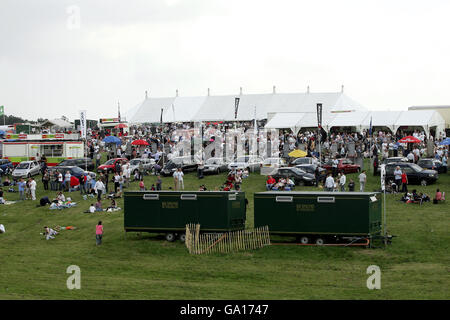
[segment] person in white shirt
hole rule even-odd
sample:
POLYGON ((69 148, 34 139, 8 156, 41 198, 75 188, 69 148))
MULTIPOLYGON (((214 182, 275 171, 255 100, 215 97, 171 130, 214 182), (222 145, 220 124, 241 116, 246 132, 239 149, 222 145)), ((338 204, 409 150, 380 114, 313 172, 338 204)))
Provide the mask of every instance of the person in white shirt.
POLYGON ((183 176, 184 178, 184 173, 183 173, 181 168, 178 168, 178 175, 176 176, 178 180, 178 187, 180 190, 184 190, 184 183, 183 176))
POLYGON ((99 179, 95 184, 94 189, 97 194, 97 199, 100 200, 101 200, 101 196, 104 189, 105 191, 105 186, 101 179, 99 179))
POLYGON ((30 178, 30 188, 32 199, 32 200, 36 200, 36 180, 35 182, 34 178, 30 178))
POLYGON ((358 175, 360 186, 360 192, 364 192, 366 182, 367 178, 366 173, 365 175, 365 170, 363 170, 359 176, 358 175))
POLYGON ((178 190, 179 183, 177 182, 179 182, 178 177, 179 173, 178 169, 173 173, 174 185, 174 190, 178 190))
POLYGON ((330 173, 326 179, 325 183, 325 187, 326 191, 333 191, 334 187, 334 180, 331 173, 330 173))
POLYGON ((343 171, 342 172, 341 176, 339 180, 340 191, 344 192, 345 191, 346 177, 343 171))

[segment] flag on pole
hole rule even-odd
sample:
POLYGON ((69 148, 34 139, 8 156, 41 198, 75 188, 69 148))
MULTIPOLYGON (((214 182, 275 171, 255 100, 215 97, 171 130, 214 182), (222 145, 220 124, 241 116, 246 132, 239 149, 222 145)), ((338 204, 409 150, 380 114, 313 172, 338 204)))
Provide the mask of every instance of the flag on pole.
POLYGON ((381 175, 380 173, 381 179, 381 190, 385 191, 385 181, 386 171, 385 164, 382 164, 380 167, 381 171, 381 175))
POLYGON ((120 123, 121 122, 120 107, 120 102, 118 102, 118 122, 120 123))
POLYGON ((371 137, 372 133, 372 116, 371 116, 369 128, 369 134, 371 137))
POLYGON ((3 115, 4 115, 4 106, 0 106, 0 116, 3 115))
POLYGON ((87 135, 86 120, 86 110, 81 110, 80 113, 80 124, 81 138, 86 139, 87 135))
POLYGON ((163 122, 163 108, 161 108, 160 122, 161 126, 163 122))
POLYGON ((235 100, 235 119, 237 119, 238 108, 239 104, 240 98, 236 97, 235 100))

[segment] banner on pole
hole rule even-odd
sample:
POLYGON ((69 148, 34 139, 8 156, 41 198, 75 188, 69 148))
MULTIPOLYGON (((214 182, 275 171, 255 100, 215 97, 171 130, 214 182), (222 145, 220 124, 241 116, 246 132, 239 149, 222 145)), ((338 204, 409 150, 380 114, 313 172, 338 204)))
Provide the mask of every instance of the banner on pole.
POLYGON ((235 99, 235 119, 237 119, 238 108, 240 99, 241 98, 237 97, 235 99))
POLYGON ((80 113, 80 124, 81 138, 86 139, 87 137, 87 133, 86 116, 86 110, 81 110, 80 113))
POLYGON ((322 126, 322 105, 323 104, 319 103, 317 105, 317 112, 318 126, 319 130, 322 126))
POLYGON ((382 164, 380 167, 381 171, 381 175, 380 173, 381 179, 381 188, 384 192, 385 190, 385 181, 386 171, 385 164, 382 164))
POLYGON ((0 116, 4 115, 4 106, 2 106, 4 105, 0 106, 0 116))

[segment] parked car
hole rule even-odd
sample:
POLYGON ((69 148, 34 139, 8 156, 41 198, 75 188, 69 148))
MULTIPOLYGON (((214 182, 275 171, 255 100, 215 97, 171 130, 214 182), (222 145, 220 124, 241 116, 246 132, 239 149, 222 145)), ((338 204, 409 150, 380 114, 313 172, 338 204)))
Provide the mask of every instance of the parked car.
POLYGON ((197 170, 198 164, 194 162, 193 157, 191 156, 186 156, 182 157, 175 157, 169 160, 164 166, 161 171, 162 176, 169 176, 173 175, 173 174, 177 168, 182 168, 182 169, 184 173, 193 171, 197 170))
MULTIPOLYGON (((354 164, 352 160, 347 158, 339 158, 341 159, 336 159, 338 160, 338 164, 337 168, 338 172, 339 172, 343 171, 345 174, 358 172, 361 170, 359 165, 354 164)), ((327 170, 328 173, 332 172, 332 159, 329 159, 323 166, 323 168, 327 170)))
POLYGON ((49 173, 52 174, 57 170, 64 176, 67 171, 69 171, 71 175, 76 177, 78 178, 81 176, 87 174, 85 173, 92 175, 90 172, 88 172, 77 166, 64 166, 56 165, 58 166, 50 167, 49 168, 49 173))
MULTIPOLYGON (((390 163, 405 162, 409 162, 409 160, 405 157, 388 157, 390 158, 385 158, 381 163, 386 165, 390 163)), ((377 172, 381 172, 381 167, 379 166, 378 165, 377 172)))
POLYGON ((443 165, 443 163, 439 160, 432 158, 426 158, 422 159, 418 159, 420 160, 416 164, 425 169, 435 170, 439 173, 446 173, 447 171, 447 167, 443 165))
POLYGON ((274 158, 267 158, 263 161, 262 166, 264 167, 268 167, 277 168, 286 166, 287 164, 286 160, 282 158, 276 157, 272 157, 274 158))
POLYGON ((317 158, 311 157, 304 157, 300 158, 297 158, 290 162, 289 166, 296 166, 302 164, 312 164, 316 165, 320 162, 319 161, 317 158))
POLYGON ((115 173, 116 164, 119 160, 122 163, 128 162, 128 159, 124 158, 114 158, 109 160, 102 165, 101 165, 97 168, 97 172, 102 172, 115 173))
POLYGON ((3 174, 7 174, 7 172, 11 172, 14 168, 14 167, 11 161, 7 159, 0 159, 0 174, 5 175, 3 174))
POLYGON ((12 177, 14 180, 18 180, 20 178, 28 178, 32 176, 38 175, 40 172, 40 164, 36 161, 24 161, 19 163, 13 171, 12 173, 12 177))
POLYGON ((292 179, 296 186, 297 185, 311 185, 315 184, 315 178, 314 174, 307 173, 307 172, 299 168, 295 167, 285 167, 281 168, 278 168, 277 172, 273 175, 271 176, 277 180, 283 177, 285 178, 290 177, 288 178, 292 179))
MULTIPOLYGON (((315 176, 315 171, 318 166, 314 164, 302 164, 295 166, 295 167, 300 169, 315 176)), ((327 170, 321 167, 319 167, 319 181, 325 181, 325 180, 327 176, 327 170)))
POLYGON ((434 183, 438 178, 438 173, 436 170, 432 170, 424 169, 416 164, 412 163, 398 162, 396 163, 391 163, 386 166, 386 181, 390 180, 394 180, 394 172, 396 167, 399 166, 402 171, 404 170, 407 176, 408 180, 408 184, 420 184, 424 186, 428 184, 434 183))
POLYGON ((90 158, 80 158, 76 159, 68 159, 64 160, 57 165, 60 166, 77 166, 84 170, 92 171, 96 168, 95 167, 93 160, 90 158))
POLYGON ((204 174, 218 174, 222 172, 226 172, 228 167, 228 164, 223 160, 225 159, 217 157, 213 157, 211 158, 210 158, 205 161, 204 170, 204 174))
POLYGON ((140 163, 142 163, 143 167, 145 171, 151 171, 156 162, 155 161, 154 159, 150 158, 135 158, 130 161, 130 165, 131 173, 134 174, 137 172, 138 172, 140 163))
POLYGON ((236 161, 231 162, 228 166, 228 170, 232 171, 233 170, 240 169, 244 169, 248 168, 249 172, 254 172, 260 170, 260 167, 262 163, 262 160, 256 156, 250 156, 246 155, 248 156, 241 156, 236 159, 236 161))

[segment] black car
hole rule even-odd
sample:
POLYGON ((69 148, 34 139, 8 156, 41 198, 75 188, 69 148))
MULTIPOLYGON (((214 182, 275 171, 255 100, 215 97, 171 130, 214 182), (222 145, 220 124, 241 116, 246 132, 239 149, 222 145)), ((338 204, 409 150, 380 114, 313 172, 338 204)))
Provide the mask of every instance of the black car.
POLYGON ((193 157, 189 156, 186 156, 182 157, 175 157, 168 161, 162 169, 160 173, 164 176, 171 176, 175 172, 177 168, 181 168, 184 173, 188 172, 195 171, 197 170, 198 164, 194 162, 193 157))
MULTIPOLYGON (((315 173, 316 169, 318 166, 314 164, 299 164, 301 165, 296 165, 295 167, 300 169, 315 176, 315 173)), ((325 180, 327 176, 327 170, 321 167, 319 167, 319 181, 325 181, 325 180)))
POLYGON ((443 166, 442 162, 436 159, 430 158, 423 158, 425 159, 420 159, 416 164, 425 169, 435 170, 439 172, 437 173, 446 173, 447 171, 447 167, 445 166, 443 166))
POLYGON ((58 166, 75 166, 79 167, 84 170, 90 171, 94 171, 95 166, 93 160, 89 158, 80 158, 76 159, 67 159, 59 163, 58 166))
POLYGON ((405 171, 408 179, 408 184, 418 184, 425 185, 433 183, 438 179, 438 172, 434 170, 430 170, 424 169, 416 164, 412 163, 399 162, 395 163, 391 163, 386 165, 386 181, 394 180, 394 171, 398 165, 402 171, 405 171))
POLYGON ((57 170, 64 176, 67 171, 69 171, 71 175, 76 177, 78 178, 86 173, 84 170, 77 166, 61 166, 57 165, 59 166, 50 167, 49 169, 49 173, 52 174, 57 170))
POLYGON ((311 185, 315 184, 315 178, 314 174, 308 173, 305 171, 296 167, 282 167, 277 170, 277 172, 271 176, 277 180, 281 178, 285 178, 290 177, 288 178, 292 179, 296 186, 297 185, 304 185, 308 184, 311 185))

